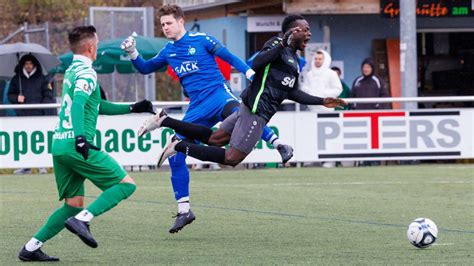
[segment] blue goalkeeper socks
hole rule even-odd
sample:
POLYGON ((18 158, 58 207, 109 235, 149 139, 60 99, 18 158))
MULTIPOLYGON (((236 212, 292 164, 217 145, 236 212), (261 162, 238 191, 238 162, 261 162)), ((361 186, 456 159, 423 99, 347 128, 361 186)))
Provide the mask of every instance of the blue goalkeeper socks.
POLYGON ((189 200, 189 182, 190 180, 189 171, 186 164, 186 155, 182 153, 178 152, 175 156, 169 158, 169 160, 171 171, 171 180, 173 189, 174 191, 176 201, 183 200, 189 200))

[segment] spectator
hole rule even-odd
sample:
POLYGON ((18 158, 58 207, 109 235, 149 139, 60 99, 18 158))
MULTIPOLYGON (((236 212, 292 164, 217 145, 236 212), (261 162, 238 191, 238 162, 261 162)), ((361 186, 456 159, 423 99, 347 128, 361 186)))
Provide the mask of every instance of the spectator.
MULTIPOLYGON (((336 66, 333 66, 331 69, 336 72, 341 82, 342 86, 342 91, 338 98, 349 98, 350 96, 350 89, 346 83, 342 81, 341 76, 342 72, 340 68, 336 66)), ((352 167, 355 165, 355 161, 341 161, 340 164, 341 166, 346 167, 352 167)), ((341 111, 350 109, 348 105, 345 105, 347 106, 335 108, 335 110, 341 111)), ((339 164, 339 163, 340 162, 336 163, 339 164)))
MULTIPOLYGON (((333 66, 331 69, 336 72, 340 80, 342 87, 342 91, 338 97, 339 98, 349 98, 350 96, 350 89, 346 83, 342 81, 341 76, 342 73, 340 68, 336 66, 333 66)), ((343 107, 340 107, 334 109, 336 110, 349 110, 349 106, 347 105, 343 107)))
MULTIPOLYGON (((301 89, 309 94, 323 98, 330 97, 336 98, 342 93, 342 86, 339 78, 335 72, 330 69, 331 57, 325 50, 318 50, 311 63, 306 66, 307 70, 303 73, 301 82, 301 89)), ((307 106, 312 111, 331 111, 335 109, 329 108, 322 106, 307 106)))
MULTIPOLYGON (((374 65, 373 61, 369 57, 362 62, 361 69, 362 75, 358 77, 354 80, 351 92, 351 97, 356 98, 369 98, 386 97, 390 97, 387 89, 380 78, 377 77, 374 73, 374 65)), ((357 103, 352 106, 353 109, 358 110, 367 110, 386 109, 390 109, 389 103, 357 103)), ((379 161, 366 161, 361 163, 361 165, 366 166, 376 166, 382 163, 379 161)))
MULTIPOLYGON (((380 78, 377 77, 374 73, 374 64, 371 59, 367 58, 362 63, 361 67, 362 75, 358 77, 354 80, 351 92, 351 97, 356 98, 367 98, 386 97, 390 97, 387 89, 380 78)), ((352 106, 354 110, 363 110, 386 109, 390 109, 389 103, 357 103, 352 106)))
MULTIPOLYGON (((342 85, 337 73, 330 69, 331 61, 331 56, 325 50, 318 50, 313 59, 306 67, 306 71, 303 72, 302 78, 301 89, 309 94, 323 98, 330 97, 338 97, 342 91, 342 85)), ((335 108, 329 108, 322 106, 308 106, 309 110, 322 112, 333 111, 335 108)), ((323 162, 322 166, 328 168, 332 168, 336 166, 336 162, 323 162)))
MULTIPOLYGON (((55 99, 53 95, 53 89, 47 77, 42 75, 42 71, 41 66, 35 57, 31 55, 26 55, 21 58, 19 63, 15 68, 16 75, 12 78, 8 95, 9 101, 13 104, 26 104, 49 103, 54 103, 55 99)), ((46 113, 44 109, 16 109, 17 116, 42 116, 46 113)))
MULTIPOLYGON (((55 101, 53 93, 53 89, 47 77, 43 76, 41 66, 36 58, 31 55, 26 55, 21 58, 19 63, 15 68, 16 75, 12 78, 8 94, 9 101, 14 104, 27 104, 50 103, 54 103, 55 101)), ((45 109, 16 109, 17 116, 44 116, 52 112, 45 109)), ((22 168, 24 169, 19 169, 14 172, 16 174, 28 174, 32 172, 32 170, 28 168, 22 168)), ((40 168, 38 172, 45 175, 48 171, 44 168, 40 168)))

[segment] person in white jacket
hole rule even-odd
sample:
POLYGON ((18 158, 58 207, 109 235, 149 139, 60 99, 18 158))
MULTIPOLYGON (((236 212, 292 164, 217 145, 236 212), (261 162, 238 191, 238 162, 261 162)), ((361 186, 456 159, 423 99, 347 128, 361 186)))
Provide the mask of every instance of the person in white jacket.
MULTIPOLYGON (((306 70, 304 68, 301 80, 301 89, 307 93, 316 96, 325 98, 326 97, 333 97, 337 98, 342 92, 342 85, 337 73, 330 68, 331 62, 332 60, 330 54, 323 50, 318 50, 311 61, 305 66, 306 70)), ((329 108, 322 106, 308 106, 310 111, 323 112, 334 111, 334 108, 329 108)), ((326 168, 332 168, 336 166, 336 162, 325 162, 321 165, 326 168)))
MULTIPOLYGON (((336 98, 342 93, 342 85, 338 76, 337 73, 330 68, 331 62, 332 60, 330 54, 323 50, 318 50, 311 61, 306 65, 301 78, 301 89, 307 93, 316 96, 324 98, 327 97, 332 97, 336 98)), ((335 109, 322 106, 308 106, 309 110, 314 111, 332 111, 335 109)))

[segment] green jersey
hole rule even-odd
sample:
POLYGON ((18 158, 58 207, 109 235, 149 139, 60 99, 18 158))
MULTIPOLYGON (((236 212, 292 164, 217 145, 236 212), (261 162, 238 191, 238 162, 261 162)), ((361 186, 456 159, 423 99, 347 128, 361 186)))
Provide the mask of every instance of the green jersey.
MULTIPOLYGON (((54 156, 71 152, 75 152, 74 146, 76 134, 80 134, 86 137, 88 142, 93 143, 94 138, 96 131, 96 124, 101 100, 100 91, 97 87, 97 75, 95 71, 92 67, 92 61, 87 57, 80 55, 74 55, 72 63, 66 71, 64 76, 62 98, 62 102, 59 114, 59 120, 53 136, 53 143, 52 152, 54 156), (71 108, 75 98, 87 99, 84 106, 83 115, 80 115, 80 119, 83 119, 83 128, 79 129, 73 127, 73 123, 71 114, 71 108)), ((73 122, 77 125, 78 120, 73 122)))

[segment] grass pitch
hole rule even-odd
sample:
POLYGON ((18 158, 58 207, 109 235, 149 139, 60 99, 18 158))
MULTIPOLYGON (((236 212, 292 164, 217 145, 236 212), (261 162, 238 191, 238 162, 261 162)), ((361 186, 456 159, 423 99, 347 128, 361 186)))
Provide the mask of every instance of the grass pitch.
MULTIPOLYGON (((42 248, 46 253, 60 257, 62 263, 97 264, 202 264, 363 264, 474 264, 474 165, 423 165, 419 166, 326 169, 318 168, 192 172, 191 185, 192 209, 198 219, 174 236, 168 233, 176 207, 169 179, 169 172, 131 173, 139 187, 133 196, 111 211, 94 219, 91 229, 100 246, 96 249, 89 248, 65 229, 42 248), (439 237, 436 244, 425 250, 416 249, 406 240, 407 225, 418 216, 432 219, 439 226, 439 237)), ((28 175, 22 176, 0 175, 0 237, 0 265, 10 265, 19 261, 16 256, 20 248, 39 228, 51 212, 61 204, 57 199, 53 175, 28 175)), ((86 191, 86 205, 101 192, 87 182, 86 191)))

